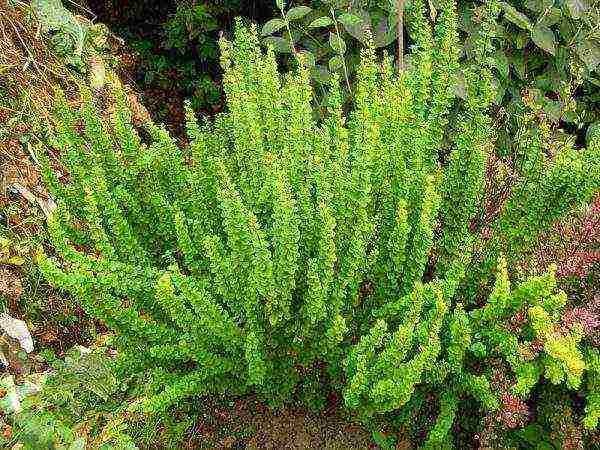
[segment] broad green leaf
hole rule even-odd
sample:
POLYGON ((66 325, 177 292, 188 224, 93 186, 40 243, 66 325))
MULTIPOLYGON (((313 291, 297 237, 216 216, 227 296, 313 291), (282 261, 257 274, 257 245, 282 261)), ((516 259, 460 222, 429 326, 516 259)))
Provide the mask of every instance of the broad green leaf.
POLYGON ((285 27, 286 23, 283 19, 276 18, 270 20, 266 23, 264 25, 261 32, 263 36, 268 36, 280 30, 285 27))
POLYGON ((509 62, 506 56, 503 51, 499 50, 495 52, 492 58, 493 66, 497 69, 499 74, 505 79, 508 79, 509 75, 509 62))
POLYGON ((292 49, 290 42, 288 40, 281 37, 273 37, 271 36, 264 39, 263 41, 266 46, 272 46, 275 51, 281 53, 291 53, 292 49))
POLYGON ((373 431, 372 434, 373 440, 378 446, 384 450, 391 449, 395 448, 395 436, 387 436, 382 433, 378 431, 373 431))
POLYGON ((536 12, 543 12, 554 5, 554 0, 527 0, 525 4, 526 7, 530 10, 536 12))
POLYGON ((515 54, 511 59, 511 63, 517 75, 521 80, 525 80, 526 78, 526 70, 525 65, 522 54, 515 54))
POLYGON ((566 0, 567 7, 571 17, 575 19, 579 19, 582 15, 588 8, 588 6, 585 0, 566 0))
POLYGON ((600 79, 595 78, 592 76, 591 75, 588 79, 590 82, 596 86, 600 87, 600 79))
POLYGON ((544 431, 539 424, 532 424, 518 430, 516 434, 520 436, 520 438, 524 440, 533 447, 540 442, 541 438, 544 434, 544 431))
POLYGON ((524 31, 513 35, 513 39, 515 47, 520 50, 524 49, 530 40, 530 35, 531 34, 524 31))
POLYGON ((316 62, 316 59, 313 53, 309 51, 305 50, 298 53, 298 57, 302 62, 303 60, 307 67, 314 67, 316 62))
MULTIPOLYGON (((376 23, 374 30, 374 41, 377 48, 385 47, 396 39, 396 30, 397 32, 396 23, 396 16, 390 16, 382 15, 376 23)), ((374 21, 376 20, 376 16, 374 16, 374 21)))
POLYGON ((371 21, 370 16, 368 12, 364 10, 355 11, 355 15, 361 19, 360 23, 354 24, 350 24, 342 23, 346 31, 352 36, 356 39, 363 43, 365 43, 367 39, 367 35, 366 31, 370 28, 371 21))
POLYGON ((531 30, 533 27, 529 19, 526 15, 522 13, 512 6, 505 2, 502 2, 501 5, 504 12, 505 18, 514 24, 523 29, 527 30, 531 30))
POLYGON ((555 36, 551 29, 545 25, 537 23, 532 31, 531 36, 533 41, 538 47, 551 54, 555 56, 556 48, 556 41, 555 36))
POLYGON ((346 50, 346 45, 343 39, 335 33, 330 32, 329 35, 329 43, 334 52, 338 53, 339 54, 344 54, 346 50))
POLYGON ((496 94, 494 99, 493 102, 497 105, 501 105, 506 91, 506 89, 500 81, 493 77, 492 81, 492 85, 496 94))
POLYGON ((24 257, 18 256, 10 256, 10 257, 3 259, 5 258, 0 258, 0 264, 5 265, 21 266, 24 265, 25 261, 24 257))
POLYGON ((539 19, 539 23, 547 26, 551 26, 557 24, 562 18, 562 13, 561 9, 552 7, 548 10, 544 13, 543 13, 539 19))
POLYGON ((312 69, 311 74, 312 78, 316 81, 323 84, 328 83, 330 79, 331 75, 329 71, 325 66, 321 65, 317 65, 312 69))
POLYGON ((587 68, 591 71, 595 70, 600 64, 600 42, 590 39, 578 42, 576 47, 576 51, 582 61, 586 64, 587 68))
POLYGON ((329 64, 329 69, 331 72, 335 72, 342 68, 344 64, 344 59, 343 57, 339 55, 334 55, 329 61, 328 66, 329 64))
POLYGON ((333 20, 329 17, 328 16, 325 16, 318 18, 311 22, 308 27, 311 28, 327 27, 333 24, 333 20))
POLYGON ((343 13, 338 17, 338 21, 343 24, 344 27, 350 27, 359 26, 362 22, 362 18, 356 15, 348 13, 343 13))
POLYGON ((482 342, 477 341, 477 342, 472 343, 469 348, 470 351, 476 355, 474 356, 481 357, 485 357, 487 354, 487 350, 485 346, 482 342))
POLYGON ((287 12, 286 17, 290 20, 297 20, 302 18, 308 14, 312 9, 310 7, 304 6, 298 6, 293 8, 292 8, 287 12))
POLYGON ((561 118, 562 114, 562 103, 558 101, 552 100, 545 100, 543 106, 543 110, 548 117, 554 122, 558 122, 561 118))
POLYGON ((567 42, 571 41, 574 35, 577 31, 574 21, 570 20, 561 20, 559 23, 558 31, 561 38, 567 42))
POLYGON ((39 21, 40 27, 43 32, 53 33, 56 39, 60 41, 67 37, 72 43, 63 42, 66 45, 73 44, 73 53, 77 56, 81 56, 87 36, 87 28, 75 18, 75 16, 66 8, 65 8, 60 0, 32 0, 31 6, 35 14, 39 21))

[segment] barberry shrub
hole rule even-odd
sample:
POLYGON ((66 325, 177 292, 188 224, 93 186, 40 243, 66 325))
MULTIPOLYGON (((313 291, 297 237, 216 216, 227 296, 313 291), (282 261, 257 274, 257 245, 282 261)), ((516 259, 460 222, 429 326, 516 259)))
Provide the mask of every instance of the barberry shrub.
MULTIPOLYGON (((59 182, 44 155, 44 176, 59 204, 48 224, 57 258, 40 253, 39 264, 48 281, 74 294, 86 311, 115 331, 121 371, 144 375, 154 392, 141 404, 145 411, 159 412, 194 395, 258 393, 268 399, 284 401, 297 392, 298 385, 319 371, 342 388, 346 404, 369 415, 405 407, 417 385, 429 384, 440 396, 440 415, 428 439, 432 445, 443 440, 451 428, 461 395, 473 395, 486 409, 497 410, 501 393, 494 391, 485 368, 488 360, 502 360, 514 376, 513 394, 525 397, 543 374, 577 389, 585 375, 586 358, 578 346, 583 335, 576 326, 564 334, 557 326, 567 298, 556 290, 553 273, 530 278, 512 289, 501 251, 519 249, 521 235, 510 224, 535 232, 549 209, 557 214, 587 200, 598 179, 600 145, 581 152, 571 149, 538 167, 538 177, 516 191, 494 229, 493 259, 500 262, 493 291, 487 300, 463 296, 466 269, 484 259, 472 255, 487 248, 471 224, 483 197, 486 160, 492 134, 487 108, 493 96, 492 81, 486 62, 492 47, 492 26, 498 7, 491 1, 476 46, 479 62, 462 68, 469 92, 456 121, 448 122, 458 65, 456 9, 452 0, 440 1, 436 25, 431 28, 422 0, 413 3, 411 68, 395 74, 390 58, 377 59, 371 45, 363 50, 352 111, 347 115, 342 111, 339 79, 331 82, 326 118, 319 121, 310 103, 313 97, 308 66, 300 64, 297 72, 279 75, 273 51, 261 52, 255 28, 238 27, 234 42, 220 41, 228 111, 201 125, 188 108, 189 148, 179 148, 164 128, 148 122, 141 134, 134 128, 122 89, 115 88, 115 112, 105 121, 91 99, 76 111, 59 98, 50 144, 60 150, 70 177, 68 184, 59 182), (574 163, 597 171, 587 178, 567 176, 574 163), (509 318, 518 313, 524 316, 519 328, 511 328, 509 318), (526 357, 522 350, 533 346, 538 350, 526 357)), ((591 402, 589 423, 595 423, 599 408, 591 402)))

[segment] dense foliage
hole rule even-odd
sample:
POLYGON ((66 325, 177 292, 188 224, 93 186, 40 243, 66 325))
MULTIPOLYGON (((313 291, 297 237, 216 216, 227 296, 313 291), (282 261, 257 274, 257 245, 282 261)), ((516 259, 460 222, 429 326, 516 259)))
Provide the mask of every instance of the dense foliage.
POLYGON ((243 1, 239 0, 207 1, 202 2, 185 0, 155 1, 130 1, 125 8, 121 2, 112 0, 89 0, 88 5, 112 31, 126 39, 127 47, 123 50, 132 54, 122 57, 125 68, 131 69, 140 89, 146 93, 145 103, 162 121, 173 120, 173 112, 180 107, 169 100, 179 101, 183 98, 190 99, 193 109, 214 113, 222 108, 222 90, 220 82, 221 74, 219 63, 218 37, 221 32, 230 30, 237 15, 249 20, 264 21, 271 15, 275 5, 269 0, 243 1), (137 60, 135 67, 131 67, 131 59, 137 60))
MULTIPOLYGON (((125 37, 138 60, 136 73, 139 87, 146 93, 145 104, 164 122, 179 117, 179 104, 182 97, 190 98, 195 111, 219 112, 223 105, 217 39, 221 31, 229 33, 235 15, 261 23, 261 43, 273 46, 288 67, 295 65, 294 53, 303 53, 310 68, 318 99, 324 99, 331 74, 336 73, 344 80, 343 98, 348 101, 353 97, 361 47, 371 38, 378 49, 386 49, 398 57, 398 46, 402 43, 405 64, 410 65, 411 29, 421 22, 414 18, 412 1, 322 0, 278 2, 268 0, 208 2, 192 2, 185 0, 162 2, 132 1, 124 9, 112 1, 91 0, 88 5, 115 31, 125 37), (398 23, 398 6, 402 8, 402 24, 398 23)), ((494 24, 494 32, 502 38, 496 50, 490 55, 499 127, 499 150, 504 153, 514 151, 512 138, 519 127, 515 120, 528 107, 522 96, 524 89, 557 129, 557 139, 562 140, 574 134, 581 144, 589 126, 599 123, 598 68, 600 61, 600 36, 596 24, 600 18, 600 6, 597 1, 531 1, 511 0, 500 4, 501 12, 494 24)), ((472 44, 479 34, 485 7, 484 2, 466 0, 457 2, 459 32, 458 50, 460 61, 473 61, 477 56, 472 44)), ((439 13, 440 4, 428 1, 427 22, 434 23, 439 13)), ((466 96, 464 75, 459 71, 454 88, 459 96, 466 96)))
POLYGON ((591 198, 600 185, 600 136, 592 135, 587 148, 562 147, 554 156, 545 155, 543 134, 524 129, 511 192, 500 211, 482 223, 473 222, 483 210, 486 161, 491 151, 491 120, 486 111, 494 96, 488 57, 494 50, 492 40, 499 4, 488 1, 473 50, 478 57, 459 65, 457 11, 453 1, 440 2, 435 27, 430 27, 423 2, 412 4, 412 65, 397 74, 389 57, 378 61, 371 43, 362 52, 352 109, 347 118, 342 109, 340 77, 331 78, 325 119, 315 119, 309 64, 300 54, 299 70, 280 77, 272 48, 262 54, 256 30, 239 27, 234 42, 220 41, 228 112, 200 125, 188 107, 189 149, 180 149, 164 129, 150 122, 141 134, 134 129, 123 91, 115 87, 116 108, 107 122, 90 99, 78 112, 60 100, 49 145, 61 150, 71 180, 60 184, 46 159, 44 175, 60 205, 48 222, 58 260, 40 253, 39 264, 48 281, 73 294, 87 311, 116 331, 121 373, 144 373, 155 392, 141 404, 144 411, 159 412, 189 396, 213 393, 241 394, 253 391, 272 401, 284 401, 315 382, 341 386, 346 404, 368 415, 410 407, 416 387, 429 389, 440 399, 439 416, 427 439, 432 446, 447 439, 462 396, 473 396, 485 411, 498 411, 507 398, 526 400, 542 376, 587 395, 586 427, 595 428, 598 418, 597 351, 586 345, 584 328, 577 320, 567 328, 561 323, 568 301, 557 288, 553 270, 511 284, 507 268, 533 247, 536 237, 557 219, 591 198), (457 111, 453 88, 460 68, 468 94, 457 111), (498 369, 510 374, 504 391, 493 383, 498 369))

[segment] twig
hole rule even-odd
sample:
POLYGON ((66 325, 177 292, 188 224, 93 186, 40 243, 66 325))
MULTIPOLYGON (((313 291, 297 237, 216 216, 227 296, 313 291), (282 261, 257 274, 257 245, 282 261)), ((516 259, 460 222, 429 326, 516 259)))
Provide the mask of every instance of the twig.
POLYGON ((94 23, 98 17, 93 11, 87 8, 82 4, 72 0, 67 0, 68 2, 87 13, 93 17, 89 20, 94 23))
POLYGON ((403 22, 404 0, 397 0, 397 24, 398 46, 398 58, 397 56, 398 70, 400 73, 404 68, 404 61, 403 57, 404 53, 403 22))

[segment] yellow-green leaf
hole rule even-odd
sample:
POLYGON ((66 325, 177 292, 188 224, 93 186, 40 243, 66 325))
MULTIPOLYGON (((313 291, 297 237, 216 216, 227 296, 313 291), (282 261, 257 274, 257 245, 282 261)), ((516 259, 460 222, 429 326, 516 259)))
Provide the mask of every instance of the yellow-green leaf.
POLYGON ((308 27, 311 28, 327 27, 333 24, 333 22, 331 18, 327 16, 323 16, 314 20, 308 27))
POLYGON ((348 13, 342 13, 338 18, 339 22, 343 24, 345 28, 350 27, 354 27, 360 25, 362 22, 362 18, 356 15, 348 13))

